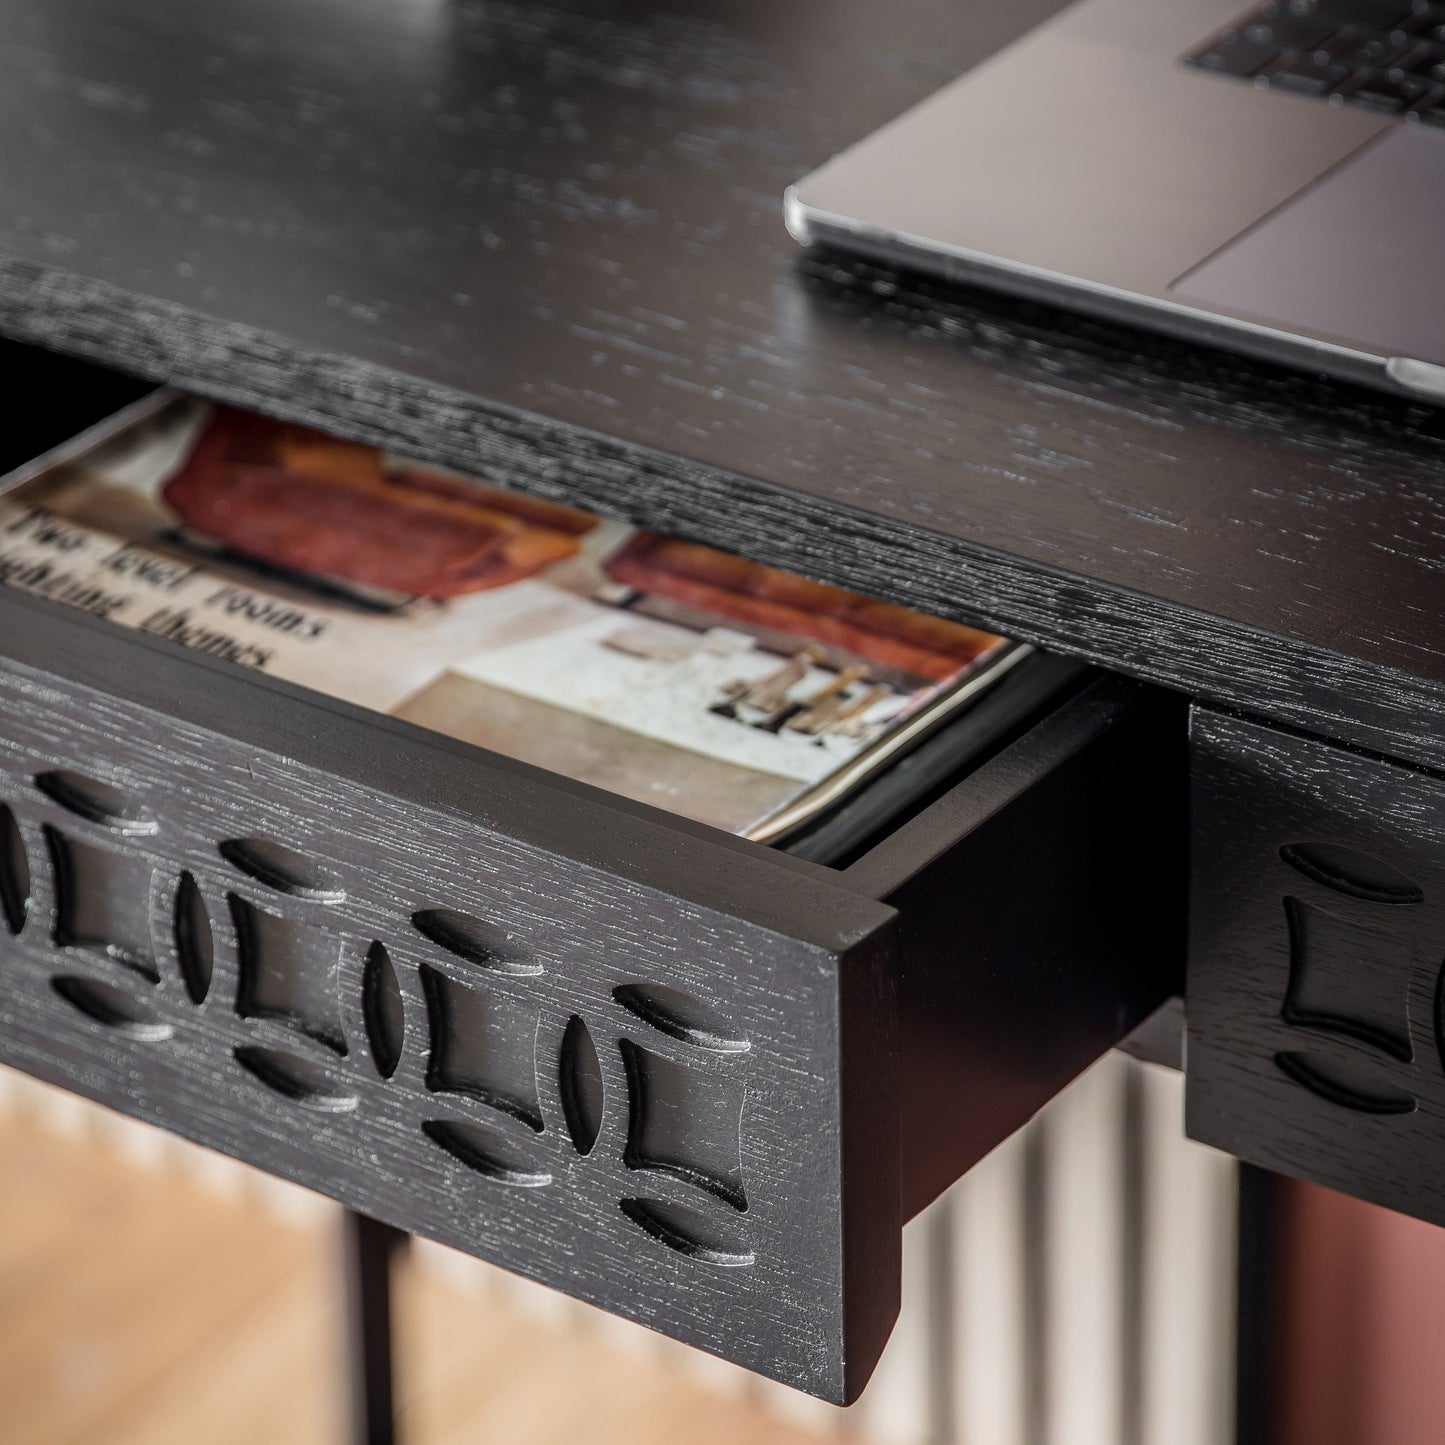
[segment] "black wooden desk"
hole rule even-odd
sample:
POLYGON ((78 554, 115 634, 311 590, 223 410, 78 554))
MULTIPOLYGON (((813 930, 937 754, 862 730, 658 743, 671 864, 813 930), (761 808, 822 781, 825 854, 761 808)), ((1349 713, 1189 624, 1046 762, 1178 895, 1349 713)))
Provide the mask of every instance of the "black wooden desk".
MULTIPOLYGON (((1188 1059, 1190 1130, 1245 1157, 1445 1221, 1445 1031, 1435 989, 1445 946, 1445 545, 1445 412, 835 257, 798 253, 778 217, 784 186, 1056 7, 1052 2, 676 0, 474 5, 461 0, 228 0, 160 8, 124 0, 0 0, 0 329, 12 338, 311 423, 1037 642, 1176 693, 1195 704, 1194 876, 1188 1059)), ((924 873, 855 875, 857 916, 828 934, 829 898, 813 897, 809 925, 763 910, 733 850, 707 843, 742 903, 705 902, 839 958, 881 922, 863 895, 915 916, 944 845, 901 849, 924 873)), ((1153 934, 1157 987, 1179 963, 1183 902, 1094 846, 1090 886, 1131 904, 1153 934)), ((635 1308, 685 1336, 836 1395, 854 1392, 880 1340, 871 1326, 853 1364, 779 1362, 775 1350, 635 1308)), ((15 662, 33 701, 37 669, 127 694, 93 640, 15 662)), ((74 1062, 51 1072, 147 1117, 177 1119, 74 1062)), ((868 1295, 880 1256, 854 1241, 833 1294, 868 1295)), ((688 888, 638 841, 623 869, 679 896, 688 888)), ((1079 1065, 1068 1049, 1018 1091, 1013 1118, 1079 1065)), ((1134 755, 1135 782, 1168 790, 1167 739, 1134 755)), ((1062 722, 1058 757, 1096 759, 1090 721, 1062 722)), ((263 746, 305 757, 301 724, 282 721, 263 746)), ((1183 836, 1162 828, 1152 850, 1183 862, 1183 836)), ((577 844, 606 873, 606 827, 577 844)), ((1137 961, 1150 944, 1133 934, 1117 955, 1137 961)), ((854 1221, 882 1205, 870 1195, 849 1203, 854 1221)), ((393 1185, 379 1212, 408 1215, 393 1185)), ((850 1096, 840 1120, 874 1107, 850 1096)))

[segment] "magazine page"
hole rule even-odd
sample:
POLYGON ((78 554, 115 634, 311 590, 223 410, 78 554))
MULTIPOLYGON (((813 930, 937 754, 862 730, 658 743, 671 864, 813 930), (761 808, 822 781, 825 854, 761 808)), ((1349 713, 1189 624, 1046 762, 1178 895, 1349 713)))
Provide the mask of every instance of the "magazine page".
POLYGON ((859 759, 999 653, 1003 639, 667 537, 241 411, 183 398, 93 450, 0 494, 0 581, 153 635, 744 835, 859 759))

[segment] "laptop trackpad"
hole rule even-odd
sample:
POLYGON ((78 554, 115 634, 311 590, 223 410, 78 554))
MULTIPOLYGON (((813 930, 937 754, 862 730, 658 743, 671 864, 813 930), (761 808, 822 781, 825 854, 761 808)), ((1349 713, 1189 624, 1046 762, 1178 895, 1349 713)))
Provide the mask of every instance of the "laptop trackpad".
POLYGON ((1445 130, 1404 122, 1396 125, 1187 273, 1170 288, 1178 294, 1288 327, 1328 334, 1376 354, 1409 357, 1445 365, 1445 355, 1445 130))

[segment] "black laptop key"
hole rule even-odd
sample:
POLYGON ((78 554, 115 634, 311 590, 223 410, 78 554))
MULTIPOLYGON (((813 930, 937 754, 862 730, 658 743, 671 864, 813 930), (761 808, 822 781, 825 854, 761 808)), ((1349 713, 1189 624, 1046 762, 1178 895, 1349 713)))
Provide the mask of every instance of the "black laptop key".
POLYGON ((1412 39, 1391 37, 1367 41, 1357 47, 1353 56, 1345 63, 1351 63, 1360 68, 1390 69, 1414 49, 1414 43, 1412 39))
POLYGON ((1445 14, 1417 10, 1396 23, 1391 33, 1401 36, 1417 38, 1428 38, 1445 23, 1445 14))
POLYGON ((1390 32, 1415 13, 1415 6, 1401 0, 1322 0, 1317 13, 1343 23, 1380 32, 1390 32))
POLYGON ((1268 64, 1278 59, 1281 53, 1276 47, 1254 45, 1238 39, 1226 38, 1192 58, 1193 63, 1205 69, 1242 78, 1253 76, 1268 64))
POLYGON ((1353 105, 1384 114, 1430 111, 1430 124, 1438 123, 1435 111, 1445 103, 1445 0, 1267 0, 1229 30, 1214 36, 1183 58, 1185 63, 1257 85, 1353 105))
POLYGON ((1432 84, 1445 81, 1445 52, 1434 46, 1418 46, 1390 67, 1389 72, 1393 77, 1410 79, 1432 84))
POLYGON ((1349 67, 1336 64, 1322 63, 1309 56, 1301 56, 1270 72, 1268 79, 1270 86, 1306 95, 1325 95, 1336 89, 1354 74, 1349 67))
POLYGON ((1249 43, 1274 46, 1309 52, 1326 43, 1341 28, 1337 22, 1316 16, 1301 16, 1285 13, 1277 17, 1261 20, 1251 24, 1244 30, 1244 37, 1249 43))
POLYGON ((1430 90, 1429 84, 1407 78, 1396 78, 1384 73, 1366 74, 1352 86, 1347 97, 1350 102, 1383 112, 1402 112, 1426 97, 1430 90))

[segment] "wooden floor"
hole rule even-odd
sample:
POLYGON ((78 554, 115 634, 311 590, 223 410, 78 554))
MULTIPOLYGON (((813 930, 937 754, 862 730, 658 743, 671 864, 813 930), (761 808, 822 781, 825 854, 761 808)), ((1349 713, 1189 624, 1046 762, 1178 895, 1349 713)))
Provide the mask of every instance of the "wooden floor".
MULTIPOLYGON (((174 1167, 139 1167, 82 1126, 68 1138, 23 1111, 0 1113, 0 1445, 326 1445, 343 1440, 338 1349, 338 1285, 329 1215, 312 1209, 308 1219, 290 1222, 235 1189, 229 1198, 174 1167)), ((719 1392, 619 1342, 605 1327, 560 1330, 495 1296, 459 1288, 422 1260, 404 1265, 400 1282, 400 1387, 405 1445, 813 1445, 818 1439, 729 1392, 719 1392)))

